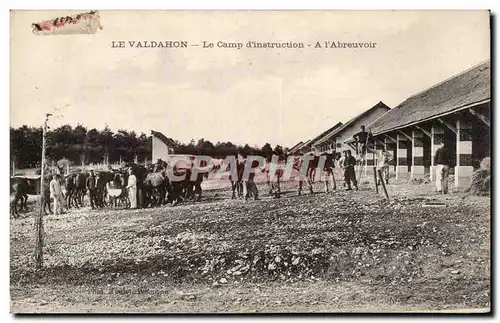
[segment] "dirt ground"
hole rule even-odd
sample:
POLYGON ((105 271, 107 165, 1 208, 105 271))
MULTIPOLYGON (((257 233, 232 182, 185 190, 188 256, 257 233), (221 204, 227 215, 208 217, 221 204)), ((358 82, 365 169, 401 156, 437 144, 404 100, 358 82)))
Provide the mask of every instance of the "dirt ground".
POLYGON ((15 313, 40 312, 52 313, 71 312, 176 312, 235 312, 242 313, 282 312, 465 311, 490 311, 490 197, 475 197, 457 191, 449 195, 435 195, 431 184, 411 184, 401 181, 388 187, 390 200, 386 201, 382 194, 375 194, 373 183, 366 176, 357 192, 345 192, 340 184, 333 193, 319 193, 323 187, 315 183, 315 193, 296 197, 296 183, 284 183, 282 199, 274 199, 266 194, 265 184, 259 185, 262 201, 229 200, 230 192, 226 189, 206 191, 202 202, 137 210, 109 210, 91 211, 87 208, 72 211, 63 215, 45 217, 46 244, 44 251, 44 270, 34 271, 33 256, 34 245, 33 210, 11 221, 11 259, 10 266, 11 288, 11 311, 15 313))

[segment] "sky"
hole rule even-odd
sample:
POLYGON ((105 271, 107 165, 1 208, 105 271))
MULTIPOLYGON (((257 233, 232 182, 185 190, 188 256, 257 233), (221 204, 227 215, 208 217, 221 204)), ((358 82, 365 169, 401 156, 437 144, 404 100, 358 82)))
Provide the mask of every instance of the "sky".
POLYGON ((89 128, 103 129, 106 124, 114 130, 123 129, 150 134, 151 130, 159 131, 172 138, 184 142, 201 138, 212 141, 230 141, 237 144, 262 145, 267 142, 289 147, 312 138, 340 121, 344 122, 382 101, 392 108, 411 96, 439 82, 490 58, 489 11, 282 11, 236 12, 100 11, 102 29, 93 35, 34 36, 31 31, 31 23, 78 12, 12 11, 11 16, 11 126, 41 126, 46 112, 54 113, 50 126, 83 124, 89 128), (187 47, 182 49, 166 48, 111 48, 112 41, 152 41, 181 40, 194 44, 209 41, 245 42, 251 40, 263 42, 290 41, 305 43, 305 49, 247 49, 187 47), (338 49, 313 48, 317 41, 374 42, 378 45, 371 49, 338 49))

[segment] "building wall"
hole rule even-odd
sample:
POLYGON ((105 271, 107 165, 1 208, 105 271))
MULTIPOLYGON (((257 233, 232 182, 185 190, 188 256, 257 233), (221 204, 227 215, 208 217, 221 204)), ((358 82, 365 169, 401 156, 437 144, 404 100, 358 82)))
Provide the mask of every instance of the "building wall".
MULTIPOLYGON (((388 111, 387 109, 379 108, 357 120, 341 133, 338 139, 337 138, 337 143, 342 143, 340 150, 351 150, 352 153, 355 154, 355 151, 348 145, 343 142, 350 139, 358 132, 362 130, 360 128, 362 124, 366 127, 388 111)), ((368 127, 366 130, 369 131, 368 127)))
POLYGON ((382 108, 377 108, 370 113, 360 118, 353 123, 345 129, 334 138, 330 139, 335 142, 327 142, 317 146, 318 149, 322 152, 326 152, 331 153, 335 152, 340 152, 344 150, 350 150, 354 153, 351 147, 343 142, 353 137, 353 135, 361 130, 359 126, 363 125, 367 126, 378 118, 387 112, 389 110, 382 108))
POLYGON ((157 161, 158 159, 167 160, 169 155, 169 149, 167 145, 162 141, 158 138, 154 136, 152 136, 152 161, 153 163, 157 161))

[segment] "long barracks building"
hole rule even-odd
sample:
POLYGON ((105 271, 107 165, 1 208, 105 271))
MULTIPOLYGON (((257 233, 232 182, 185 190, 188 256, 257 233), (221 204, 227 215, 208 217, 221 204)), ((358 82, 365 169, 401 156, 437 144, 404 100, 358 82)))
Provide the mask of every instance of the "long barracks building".
MULTIPOLYGON (((431 180, 435 181, 434 164, 434 156, 439 144, 444 142, 455 152, 450 172, 454 177, 456 186, 468 186, 474 169, 478 167, 483 158, 491 155, 490 136, 491 66, 488 60, 429 88, 409 98, 392 109, 381 101, 373 107, 343 124, 335 126, 301 145, 296 145, 295 150, 337 153, 348 149, 355 151, 353 135, 360 130, 360 126, 364 125, 374 136, 374 152, 366 155, 366 166, 376 165, 378 151, 384 147, 394 156, 394 166, 392 170, 398 179, 430 176, 431 180)), ((365 167, 365 171, 373 167, 365 167)))
POLYGON ((444 142, 451 149, 455 151, 453 163, 450 173, 454 175, 455 186, 460 187, 469 185, 474 168, 478 168, 481 160, 491 154, 490 139, 490 104, 491 100, 490 83, 491 66, 489 60, 414 95, 409 98, 366 127, 375 137, 374 147, 377 152, 384 146, 395 158, 394 170, 397 178, 417 178, 429 175, 432 181, 435 181, 434 162, 435 152, 440 144, 444 142))

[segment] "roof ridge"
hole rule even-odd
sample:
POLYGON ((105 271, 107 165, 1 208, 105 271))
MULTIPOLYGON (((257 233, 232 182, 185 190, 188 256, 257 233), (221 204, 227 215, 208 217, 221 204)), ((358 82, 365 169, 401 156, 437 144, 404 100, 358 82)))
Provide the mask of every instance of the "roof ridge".
POLYGON ((488 60, 483 61, 480 63, 476 64, 461 72, 448 77, 445 79, 419 92, 412 95, 405 100, 400 104, 396 106, 396 108, 398 107, 408 100, 431 90, 432 89, 437 87, 451 80, 469 72, 476 68, 477 68, 482 65, 488 63, 490 63, 491 59, 486 59, 488 60))
POLYGON ((381 107, 382 104, 385 108, 389 109, 383 115, 392 110, 389 106, 382 101, 380 101, 368 109, 357 115, 351 118, 339 127, 330 131, 327 133, 319 140, 316 143, 324 142, 326 137, 330 138, 334 135, 342 131, 348 127, 354 122, 361 117, 368 113, 372 110, 376 108, 381 107))

